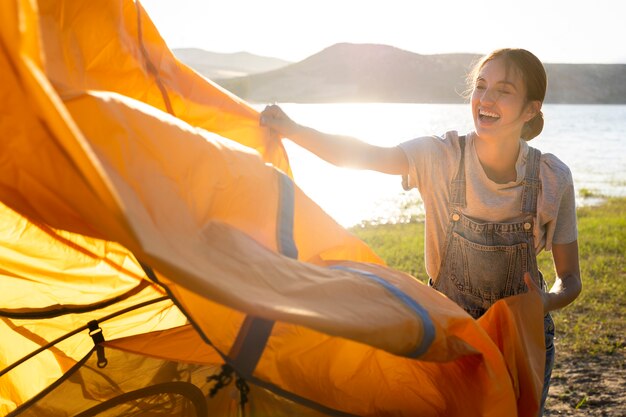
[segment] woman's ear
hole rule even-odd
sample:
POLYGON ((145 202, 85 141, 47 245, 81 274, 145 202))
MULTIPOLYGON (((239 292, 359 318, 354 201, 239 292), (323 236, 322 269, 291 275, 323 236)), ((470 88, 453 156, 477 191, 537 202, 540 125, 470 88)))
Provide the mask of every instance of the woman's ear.
POLYGON ((527 122, 534 118, 541 110, 542 106, 542 102, 538 100, 528 102, 526 107, 525 114, 525 122, 527 122))

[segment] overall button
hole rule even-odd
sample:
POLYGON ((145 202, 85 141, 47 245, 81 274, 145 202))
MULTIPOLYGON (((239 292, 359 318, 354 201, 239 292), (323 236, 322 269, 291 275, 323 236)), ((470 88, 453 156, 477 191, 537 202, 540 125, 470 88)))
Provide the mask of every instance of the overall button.
POLYGON ((523 225, 524 230, 528 231, 530 230, 532 226, 531 223, 527 222, 526 221, 523 225))
POLYGON ((460 220, 460 215, 458 213, 454 213, 452 216, 452 220, 456 222, 460 220))

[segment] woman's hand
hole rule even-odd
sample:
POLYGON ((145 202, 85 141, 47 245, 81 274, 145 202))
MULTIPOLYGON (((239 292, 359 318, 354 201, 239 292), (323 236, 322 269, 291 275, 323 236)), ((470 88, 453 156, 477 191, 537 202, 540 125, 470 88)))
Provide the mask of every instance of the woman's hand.
POLYGON ((549 312, 549 301, 550 295, 546 292, 541 289, 534 281, 531 276, 529 272, 525 272, 524 276, 523 278, 529 291, 529 292, 538 294, 542 302, 543 310, 544 315, 549 312))
POLYGON ((288 117, 284 111, 277 105, 267 105, 260 115, 260 125, 267 127, 284 137, 289 137, 296 133, 298 126, 298 124, 288 117))

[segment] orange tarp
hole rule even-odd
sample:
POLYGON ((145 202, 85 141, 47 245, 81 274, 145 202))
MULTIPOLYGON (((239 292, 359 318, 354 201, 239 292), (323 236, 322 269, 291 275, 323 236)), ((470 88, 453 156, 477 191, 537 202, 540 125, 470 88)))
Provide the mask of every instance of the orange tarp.
MULTIPOLYGON (((535 416, 543 373, 543 333, 540 301, 527 294, 499 302, 477 322, 446 298, 407 275, 385 267, 372 250, 333 221, 291 181, 287 156, 279 140, 258 125, 258 114, 245 103, 176 61, 138 1, 4 1, 0 7, 0 122, 0 284, 0 370, 28 353, 92 320, 143 302, 169 298, 101 323, 107 346, 156 358, 215 367, 227 362, 253 383, 277 395, 256 396, 257 409, 271 408, 285 415, 294 401, 337 415, 535 416), (139 261, 154 271, 149 277, 139 261)), ((78 333, 0 376, 0 413, 15 410, 68 371, 93 347, 90 336, 78 333)), ((219 415, 235 415, 227 402, 208 402, 209 409, 219 415)))

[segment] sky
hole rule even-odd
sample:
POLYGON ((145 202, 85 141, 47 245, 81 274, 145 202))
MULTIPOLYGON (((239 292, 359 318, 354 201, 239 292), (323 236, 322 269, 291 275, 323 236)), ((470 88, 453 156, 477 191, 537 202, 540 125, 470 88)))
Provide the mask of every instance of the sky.
POLYGON ((484 54, 501 47, 520 47, 530 50, 544 62, 577 63, 626 63, 626 0, 528 0, 520 1, 498 0, 479 1, 459 0, 314 0, 140 0, 170 48, 194 47, 214 52, 247 52, 296 62, 338 42, 386 44, 420 54, 455 53, 473 53, 484 54))

